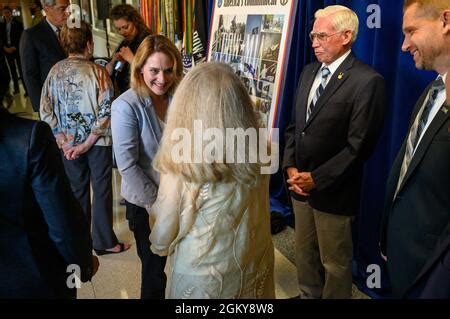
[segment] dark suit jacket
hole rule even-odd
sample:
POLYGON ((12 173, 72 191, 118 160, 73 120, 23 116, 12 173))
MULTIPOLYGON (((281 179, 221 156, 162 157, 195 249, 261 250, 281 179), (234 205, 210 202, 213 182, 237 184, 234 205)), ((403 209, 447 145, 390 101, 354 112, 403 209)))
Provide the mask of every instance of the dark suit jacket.
POLYGON ((442 236, 443 238, 439 240, 435 249, 431 256, 417 277, 414 283, 407 291, 406 296, 410 298, 442 299, 446 299, 450 298, 450 223, 449 223, 445 232, 447 237, 442 236))
MULTIPOLYGON (((388 259, 387 264, 394 297, 405 297, 407 289, 411 287, 441 241, 445 240, 449 232, 446 228, 450 219, 450 131, 449 108, 443 106, 438 112, 425 133, 412 159, 398 194, 394 200, 395 192, 406 146, 406 138, 393 164, 387 183, 386 200, 381 232, 381 250, 388 259)), ((429 86, 419 99, 412 114, 411 120, 412 124, 428 93, 429 86)))
POLYGON ((8 91, 9 90, 10 76, 8 67, 6 61, 5 53, 4 52, 1 48, 3 48, 3 40, 0 36, 0 75, 1 73, 0 80, 0 106, 2 105, 1 102, 2 102, 5 95, 8 91))
POLYGON ((39 111, 42 86, 52 66, 66 57, 66 55, 60 45, 55 33, 44 18, 40 23, 33 27, 24 31, 21 38, 20 45, 20 53, 23 75, 27 89, 35 113, 39 111))
POLYGON ((68 289, 66 285, 68 274, 66 270, 69 264, 78 264, 81 269, 81 279, 85 281, 90 279, 92 272, 92 250, 90 234, 87 222, 77 201, 71 191, 69 182, 65 174, 60 154, 50 128, 46 123, 17 118, 0 109, 0 256, 0 299, 9 298, 72 298, 76 296, 76 289, 68 289))
POLYGON ((11 47, 15 47, 18 51, 19 49, 19 45, 21 36, 23 31, 23 27, 22 23, 18 21, 13 18, 11 24, 10 36, 11 44, 10 46, 7 45, 7 44, 6 21, 0 24, 0 33, 3 39, 3 45, 7 47, 11 47))
POLYGON ((308 200, 310 205, 315 209, 325 212, 342 215, 355 215, 359 206, 363 164, 373 150, 382 127, 384 113, 385 99, 384 81, 381 75, 360 61, 351 53, 336 70, 316 104, 309 120, 305 122, 308 97, 316 75, 322 64, 317 62, 307 65, 301 73, 291 124, 287 128, 285 134, 286 143, 283 160, 283 169, 290 167, 295 167, 301 171, 311 172, 316 188, 311 191, 308 199, 296 194, 292 193, 293 197, 301 201, 308 200))

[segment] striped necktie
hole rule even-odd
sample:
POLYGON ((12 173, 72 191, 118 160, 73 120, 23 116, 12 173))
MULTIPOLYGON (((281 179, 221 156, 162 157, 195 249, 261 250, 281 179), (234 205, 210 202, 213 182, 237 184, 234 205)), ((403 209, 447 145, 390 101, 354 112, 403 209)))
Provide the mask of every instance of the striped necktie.
POLYGON ((430 89, 428 97, 426 102, 422 108, 418 113, 415 120, 412 125, 409 132, 407 139, 405 153, 400 172, 397 187, 394 198, 394 200, 397 194, 405 176, 417 145, 419 141, 421 135, 427 123, 430 112, 432 108, 435 103, 437 97, 440 92, 445 89, 445 85, 441 76, 439 76, 433 83, 430 89))
POLYGON ((327 79, 331 72, 330 71, 328 67, 324 67, 320 70, 321 72, 321 82, 316 91, 310 104, 307 108, 306 117, 306 122, 309 119, 313 109, 317 101, 324 90, 327 83, 327 79))

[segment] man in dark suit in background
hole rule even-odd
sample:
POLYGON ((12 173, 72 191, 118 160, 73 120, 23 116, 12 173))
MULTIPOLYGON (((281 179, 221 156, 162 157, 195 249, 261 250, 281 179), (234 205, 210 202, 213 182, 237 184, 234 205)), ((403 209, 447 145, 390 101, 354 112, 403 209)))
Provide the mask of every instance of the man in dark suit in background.
POLYGON ((35 26, 24 31, 20 43, 20 55, 22 60, 23 74, 34 112, 39 112, 41 92, 43 84, 52 66, 67 56, 61 47, 58 39, 59 29, 63 26, 67 19, 68 15, 66 9, 69 4, 69 0, 41 0, 47 17, 35 26))
POLYGON ((394 298, 450 298, 450 264, 449 247, 450 225, 450 131, 449 106, 445 104, 446 96, 444 82, 448 77, 450 53, 450 5, 448 0, 406 0, 404 4, 403 29, 405 37, 402 50, 411 52, 417 69, 434 70, 440 75, 428 86, 419 99, 413 111, 407 136, 393 164, 387 184, 386 201, 382 225, 381 242, 381 252, 387 259, 387 265, 394 298))
POLYGON ((358 29, 358 18, 354 12, 344 6, 331 6, 316 12, 314 26, 310 35, 314 51, 318 61, 305 67, 301 75, 292 120, 285 133, 286 144, 283 161, 283 168, 288 175, 295 218, 295 235, 296 263, 301 298, 350 298, 352 283, 351 263, 352 259, 352 244, 351 225, 360 203, 360 193, 364 162, 372 152, 382 127, 384 111, 385 97, 384 81, 381 75, 357 59, 351 51, 352 44, 356 40, 358 29))
POLYGON ((92 253, 91 237, 87 222, 78 202, 72 193, 69 182, 65 174, 60 154, 51 130, 46 123, 22 119, 9 114, 4 108, 0 108, 0 200, 0 250, 1 254, 0 269, 0 299, 11 298, 76 298, 76 287, 68 287, 67 282, 74 283, 69 277, 69 265, 79 266, 81 281, 90 280, 98 268, 98 260, 92 253))
MULTIPOLYGON (((1 73, 0 80, 0 107, 4 106, 3 102, 6 97, 6 105, 7 109, 11 105, 13 100, 11 95, 9 93, 10 76, 4 52, 0 49, 0 75, 1 73)), ((0 38, 0 48, 2 48, 3 46, 3 40, 1 36, 0 38)))
POLYGON ((23 27, 22 23, 13 18, 11 8, 5 6, 2 11, 3 11, 4 21, 0 26, 0 32, 3 42, 3 47, 1 48, 5 54, 9 67, 13 81, 14 87, 14 94, 19 94, 19 75, 23 80, 22 73, 21 62, 19 54, 19 44, 21 36, 23 31, 23 27))

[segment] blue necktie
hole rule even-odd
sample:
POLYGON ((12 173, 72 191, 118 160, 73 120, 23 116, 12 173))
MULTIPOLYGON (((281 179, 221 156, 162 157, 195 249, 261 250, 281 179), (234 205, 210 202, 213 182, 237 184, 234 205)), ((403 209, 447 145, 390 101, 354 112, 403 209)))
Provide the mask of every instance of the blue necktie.
POLYGON ((306 117, 306 122, 309 119, 313 109, 317 101, 324 90, 327 83, 327 79, 331 72, 330 71, 328 67, 324 67, 320 70, 321 74, 321 82, 316 91, 310 104, 307 108, 306 117))
POLYGON ((445 85, 441 76, 439 76, 433 83, 430 89, 427 101, 419 112, 417 116, 410 129, 407 139, 405 153, 400 172, 396 192, 394 198, 395 199, 401 184, 405 176, 417 145, 419 141, 421 135, 427 123, 430 112, 432 108, 436 101, 437 96, 441 91, 445 89, 445 85))

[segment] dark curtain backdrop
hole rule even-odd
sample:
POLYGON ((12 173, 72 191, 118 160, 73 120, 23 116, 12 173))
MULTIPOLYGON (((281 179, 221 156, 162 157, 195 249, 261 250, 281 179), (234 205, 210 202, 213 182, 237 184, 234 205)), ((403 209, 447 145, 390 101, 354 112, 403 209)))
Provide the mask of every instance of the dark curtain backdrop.
MULTIPOLYGON (((416 70, 411 55, 401 51, 403 36, 401 30, 403 1, 381 0, 333 0, 298 0, 287 72, 281 76, 286 77, 282 103, 275 125, 280 128, 280 154, 284 147, 283 132, 289 122, 294 101, 294 97, 300 74, 304 66, 315 59, 308 35, 312 28, 314 11, 329 5, 339 4, 349 7, 357 13, 360 22, 358 39, 354 45, 353 50, 357 57, 374 68, 385 77, 387 91, 386 116, 383 131, 374 154, 366 164, 360 212, 354 224, 354 280, 360 289, 375 298, 389 296, 389 285, 383 261, 380 257, 378 248, 380 219, 383 207, 386 180, 392 163, 406 134, 410 116, 414 104, 425 87, 437 74, 416 70), (382 270, 382 288, 369 290, 366 285, 367 267, 370 263, 380 265, 382 270), (380 6, 381 27, 369 29, 367 21, 372 12, 367 12, 367 7, 372 4, 380 6)), ((293 218, 280 171, 271 178, 271 209, 282 213, 287 221, 291 222, 293 218)), ((209 23, 214 0, 208 0, 209 23)))

